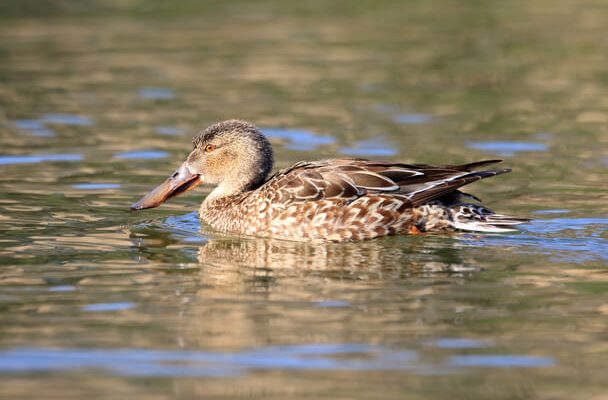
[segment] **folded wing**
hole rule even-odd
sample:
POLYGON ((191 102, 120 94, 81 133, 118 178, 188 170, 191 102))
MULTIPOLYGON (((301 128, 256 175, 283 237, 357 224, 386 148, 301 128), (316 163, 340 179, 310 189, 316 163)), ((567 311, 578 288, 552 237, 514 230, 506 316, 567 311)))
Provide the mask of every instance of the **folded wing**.
POLYGON ((409 201, 412 207, 417 206, 453 193, 460 187, 485 178, 509 172, 511 169, 477 170, 502 160, 489 160, 460 165, 433 166, 422 164, 407 164, 357 159, 335 159, 315 162, 300 162, 285 170, 280 171, 259 189, 274 193, 275 202, 286 204, 295 202, 331 199, 347 203, 366 195, 384 193, 402 197, 409 201))

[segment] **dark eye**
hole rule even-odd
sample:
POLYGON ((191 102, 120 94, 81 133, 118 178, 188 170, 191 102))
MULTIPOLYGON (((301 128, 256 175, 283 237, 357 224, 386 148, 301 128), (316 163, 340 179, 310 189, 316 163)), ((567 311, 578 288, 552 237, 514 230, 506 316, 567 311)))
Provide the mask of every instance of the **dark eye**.
POLYGON ((212 144, 207 144, 204 149, 204 151, 208 153, 214 151, 216 149, 216 145, 212 144))

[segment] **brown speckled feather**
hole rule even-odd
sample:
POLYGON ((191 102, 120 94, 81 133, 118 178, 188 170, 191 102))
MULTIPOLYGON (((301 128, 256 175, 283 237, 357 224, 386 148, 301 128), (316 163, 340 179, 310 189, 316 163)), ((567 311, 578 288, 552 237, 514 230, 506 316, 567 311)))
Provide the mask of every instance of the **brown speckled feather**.
POLYGON ((473 167, 498 162, 494 160, 459 166, 436 167, 418 164, 412 165, 354 159, 337 159, 313 162, 300 162, 287 169, 278 172, 257 189, 217 203, 211 204, 201 210, 201 217, 218 229, 244 233, 295 239, 320 239, 336 241, 371 238, 385 235, 405 233, 424 219, 423 230, 451 228, 448 210, 436 205, 423 208, 418 207, 455 191, 462 186, 480 179, 506 172, 506 169, 491 171, 471 171, 473 167), (227 212, 233 214, 228 218, 217 217, 227 212), (247 215, 256 216, 250 219, 247 215))

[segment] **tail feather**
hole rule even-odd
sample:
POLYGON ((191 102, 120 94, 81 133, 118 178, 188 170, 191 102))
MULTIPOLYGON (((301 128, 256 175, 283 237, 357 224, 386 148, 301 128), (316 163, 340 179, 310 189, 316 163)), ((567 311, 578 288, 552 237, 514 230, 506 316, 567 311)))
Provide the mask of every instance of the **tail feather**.
POLYGON ((496 213, 480 205, 465 204, 461 204, 451 209, 452 213, 454 228, 465 231, 470 231, 494 233, 511 232, 518 231, 512 227, 531 221, 529 219, 510 216, 496 213))
POLYGON ((510 172, 512 170, 508 168, 501 169, 471 172, 467 174, 462 174, 458 176, 425 184, 425 188, 414 190, 409 186, 401 186, 401 191, 410 191, 408 198, 412 201, 413 205, 420 205, 446 195, 457 190, 459 188, 470 183, 486 178, 510 172))
POLYGON ((523 218, 508 216, 500 214, 491 214, 486 216, 486 221, 494 225, 517 225, 525 223, 531 220, 527 218, 523 218))
POLYGON ((468 171, 472 172, 479 168, 484 167, 502 162, 504 160, 498 159, 495 159, 491 160, 486 160, 460 165, 452 165, 448 167, 464 171, 468 171))
POLYGON ((454 228, 460 230, 465 231, 478 232, 495 233, 516 232, 518 229, 506 228, 502 227, 477 221, 470 221, 466 222, 454 222, 454 228))

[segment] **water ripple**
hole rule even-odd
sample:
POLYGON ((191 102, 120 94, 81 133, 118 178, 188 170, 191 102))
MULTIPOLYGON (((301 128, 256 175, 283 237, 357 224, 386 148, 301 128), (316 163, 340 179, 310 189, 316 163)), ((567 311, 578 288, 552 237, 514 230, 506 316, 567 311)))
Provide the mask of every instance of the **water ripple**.
POLYGON ((343 370, 400 370, 414 367, 418 353, 407 350, 391 350, 378 346, 359 344, 315 344, 310 345, 276 346, 238 352, 218 352, 153 350, 129 348, 123 349, 66 349, 26 348, 7 350, 0 353, 0 371, 8 372, 56 371, 86 368, 103 368, 121 375, 132 376, 227 376, 244 374, 248 369, 343 370), (341 355, 349 355, 349 357, 337 357, 341 355))
POLYGON ((450 356, 434 365, 421 362, 416 351, 390 348, 378 345, 345 343, 341 344, 307 344, 263 347, 246 351, 229 352, 154 350, 132 348, 112 349, 86 349, 16 348, 0 352, 0 371, 14 373, 75 370, 86 368, 102 368, 123 376, 231 376, 242 375, 253 369, 373 371, 408 371, 421 374, 446 374, 455 372, 454 367, 479 367, 512 368, 550 367, 556 364, 554 358, 522 355, 462 355, 450 356))
POLYGON ((52 137, 56 135, 52 129, 48 128, 44 125, 42 121, 34 119, 24 119, 22 120, 18 120, 14 122, 16 128, 24 130, 29 131, 32 135, 40 137, 52 137))
POLYGON ((431 122, 432 118, 428 115, 424 114, 415 114, 409 113, 411 114, 400 114, 395 116, 394 121, 401 124, 425 124, 431 122))
POLYGON ((106 312, 121 311, 134 308, 136 305, 130 302, 118 302, 116 303, 101 303, 89 304, 82 307, 82 311, 95 312, 106 312))
POLYGON ((326 145, 335 143, 335 138, 328 136, 321 136, 312 132, 296 130, 270 128, 266 129, 263 129, 265 135, 270 138, 275 138, 286 139, 291 142, 285 146, 286 149, 300 151, 309 151, 317 149, 320 145, 326 145))
POLYGON ((493 343, 487 340, 482 340, 466 338, 441 338, 436 340, 426 341, 424 344, 431 347, 435 347, 445 349, 466 349, 483 348, 490 347, 493 343))
POLYGON ((491 355, 463 355, 453 356, 449 358, 449 365, 461 367, 483 367, 506 368, 525 368, 550 367, 555 365, 556 363, 554 359, 549 357, 525 356, 519 355, 491 355))
POLYGON ((471 142, 466 145, 470 148, 486 151, 492 153, 503 156, 511 156, 519 152, 543 152, 548 151, 548 146, 542 143, 501 141, 490 141, 486 142, 471 142))
POLYGON ((81 184, 76 184, 72 185, 73 188, 80 189, 91 190, 112 189, 116 189, 121 187, 121 184, 111 183, 83 183, 81 184))
POLYGON ((506 235, 488 236, 477 240, 477 244, 493 246, 513 246, 523 252, 529 252, 549 255, 555 260, 573 262, 578 264, 596 260, 608 260, 608 240, 604 237, 608 229, 608 218, 557 218, 548 220, 537 220, 522 226, 523 233, 516 235, 506 235), (553 237, 557 233, 565 233, 569 231, 576 232, 569 236, 553 237))
POLYGON ((351 156, 375 156, 379 157, 386 156, 386 157, 398 154, 398 151, 392 147, 385 139, 379 138, 375 138, 373 139, 357 141, 351 147, 342 147, 339 151, 343 154, 351 156))
POLYGON ((185 132, 183 129, 175 127, 167 126, 158 126, 154 128, 154 130, 157 134, 164 135, 175 136, 183 134, 185 132))
POLYGON ((69 114, 45 114, 41 119, 41 121, 47 124, 52 124, 75 125, 84 126, 93 124, 93 120, 86 116, 77 115, 69 114))
POLYGON ((168 153, 164 151, 150 150, 144 150, 140 151, 134 151, 118 153, 113 156, 120 159, 153 159, 164 158, 168 156, 168 153))
POLYGON ((148 99, 163 100, 167 100, 175 98, 175 93, 172 89, 164 88, 156 88, 150 87, 148 88, 144 88, 140 89, 138 93, 140 97, 148 99))
POLYGON ((319 301, 315 303, 316 308, 317 307, 324 308, 341 308, 348 307, 352 304, 348 301, 344 300, 322 300, 324 301, 319 301))
POLYGON ((79 161, 83 160, 83 156, 79 154, 40 154, 36 155, 8 156, 0 156, 0 165, 20 164, 39 163, 43 162, 60 161, 79 161))

